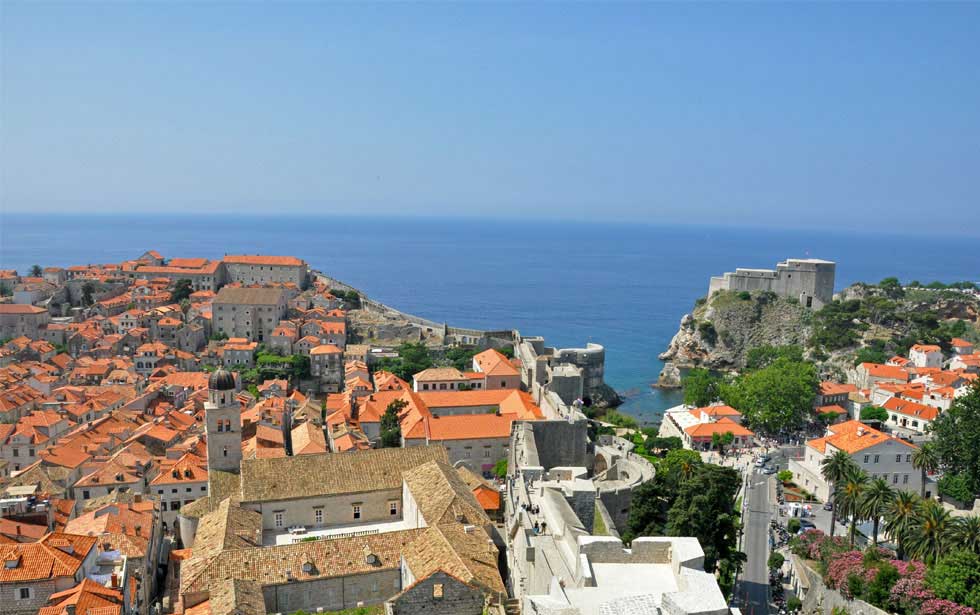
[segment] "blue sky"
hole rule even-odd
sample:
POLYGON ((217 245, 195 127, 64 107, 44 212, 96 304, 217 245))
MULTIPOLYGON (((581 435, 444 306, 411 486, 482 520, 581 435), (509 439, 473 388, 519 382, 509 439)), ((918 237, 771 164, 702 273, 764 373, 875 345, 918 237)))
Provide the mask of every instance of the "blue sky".
POLYGON ((392 215, 478 216, 779 226, 977 232, 980 214, 980 3, 491 4, 163 3, 1 3, 0 8, 0 205, 7 211, 267 211, 392 215))

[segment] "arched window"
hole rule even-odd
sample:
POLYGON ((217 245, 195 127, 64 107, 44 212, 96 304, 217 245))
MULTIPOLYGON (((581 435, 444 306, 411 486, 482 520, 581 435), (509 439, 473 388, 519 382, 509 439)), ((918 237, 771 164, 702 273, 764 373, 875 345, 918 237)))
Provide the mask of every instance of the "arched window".
POLYGON ((217 432, 219 433, 223 432, 223 421, 219 419, 217 422, 217 432))
POLYGON ((227 447, 223 447, 223 452, 222 450, 223 456, 223 457, 227 457, 228 455, 228 451, 227 447))

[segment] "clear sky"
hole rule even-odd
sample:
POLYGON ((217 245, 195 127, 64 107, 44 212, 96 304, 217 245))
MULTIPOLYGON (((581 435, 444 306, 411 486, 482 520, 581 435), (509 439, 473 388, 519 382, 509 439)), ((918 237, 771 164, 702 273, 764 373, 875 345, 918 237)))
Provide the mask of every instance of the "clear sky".
POLYGON ((980 228, 980 3, 491 4, 163 3, 15 3, 0 2, 0 201, 5 211, 280 211, 605 220, 973 232, 980 228))

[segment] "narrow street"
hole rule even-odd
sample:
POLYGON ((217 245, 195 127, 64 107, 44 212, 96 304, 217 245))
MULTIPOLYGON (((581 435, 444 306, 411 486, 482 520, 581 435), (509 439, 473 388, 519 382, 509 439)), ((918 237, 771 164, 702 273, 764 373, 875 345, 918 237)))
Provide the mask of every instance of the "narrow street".
POLYGON ((771 477, 756 472, 752 467, 748 481, 748 490, 744 497, 747 504, 743 521, 744 525, 743 550, 748 557, 736 591, 737 601, 744 615, 765 615, 769 613, 769 580, 767 562, 769 554, 769 525, 771 517, 771 477))

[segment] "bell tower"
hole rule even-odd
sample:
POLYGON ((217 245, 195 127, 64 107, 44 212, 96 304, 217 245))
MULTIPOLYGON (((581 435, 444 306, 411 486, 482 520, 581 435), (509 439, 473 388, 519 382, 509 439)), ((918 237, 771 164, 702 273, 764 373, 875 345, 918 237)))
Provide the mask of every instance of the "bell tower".
POLYGON ((208 386, 208 400, 205 404, 205 423, 207 438, 207 461, 209 473, 213 471, 240 472, 240 463, 242 459, 241 442, 241 412, 239 403, 236 397, 236 384, 234 376, 229 372, 220 368, 210 375, 208 386))

